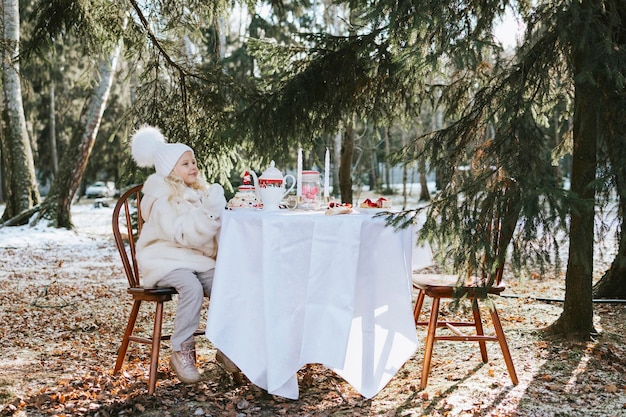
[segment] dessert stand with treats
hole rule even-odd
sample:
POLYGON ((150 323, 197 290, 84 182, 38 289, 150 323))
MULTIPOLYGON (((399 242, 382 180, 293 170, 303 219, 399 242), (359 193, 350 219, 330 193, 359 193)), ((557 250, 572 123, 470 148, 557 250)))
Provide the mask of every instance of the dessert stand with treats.
POLYGON ((262 206, 259 198, 256 193, 255 187, 252 183, 251 177, 248 171, 246 171, 243 176, 242 183, 238 188, 238 190, 232 198, 228 201, 227 207, 231 209, 236 209, 249 208, 260 209, 262 206))

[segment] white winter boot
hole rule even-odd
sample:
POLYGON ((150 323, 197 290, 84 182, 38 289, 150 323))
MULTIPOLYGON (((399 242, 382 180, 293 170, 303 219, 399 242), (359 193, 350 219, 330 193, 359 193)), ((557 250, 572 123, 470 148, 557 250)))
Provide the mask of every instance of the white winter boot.
POLYGON ((173 351, 170 360, 170 368, 174 371, 181 382, 188 383, 196 383, 202 378, 196 367, 196 359, 195 342, 193 341, 184 342, 181 346, 181 351, 173 351))

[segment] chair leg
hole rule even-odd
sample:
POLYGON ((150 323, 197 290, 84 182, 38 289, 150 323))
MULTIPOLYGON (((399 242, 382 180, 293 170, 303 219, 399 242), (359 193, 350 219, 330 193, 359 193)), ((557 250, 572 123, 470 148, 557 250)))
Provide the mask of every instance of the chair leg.
POLYGON ((511 380, 514 385, 518 385, 518 379, 513 362, 508 345, 499 317, 498 313, 494 305, 490 310, 490 312, 494 327, 503 355, 511 380))
POLYGON ((122 343, 119 349, 117 358, 115 366, 113 373, 117 373, 121 368, 123 364, 129 344, 130 340, 130 336, 132 335, 137 318, 141 303, 141 300, 135 300, 133 305, 126 329, 123 338, 122 343))
MULTIPOLYGON (((484 335, 481 316, 477 299, 473 297, 472 302, 472 311, 476 330, 476 334, 482 336, 484 335)), ((486 342, 483 340, 478 340, 479 346, 483 363, 488 363, 488 356, 486 346, 486 342)))
POLYGON ((426 389, 429 374, 436 330, 438 326, 438 318, 440 299, 435 296, 432 301, 431 313, 430 317, 425 345, 424 357, 420 382, 420 389, 426 389))
POLYGON ((158 367, 159 354, 160 350, 162 325, 164 304, 164 303, 161 301, 156 303, 155 319, 154 324, 152 340, 151 357, 149 376, 149 384, 148 395, 152 395, 155 391, 158 367))
POLYGON ((416 300, 416 304, 414 310, 414 320, 416 325, 417 325, 423 304, 425 296, 425 294, 423 290, 419 290, 419 292, 416 300))

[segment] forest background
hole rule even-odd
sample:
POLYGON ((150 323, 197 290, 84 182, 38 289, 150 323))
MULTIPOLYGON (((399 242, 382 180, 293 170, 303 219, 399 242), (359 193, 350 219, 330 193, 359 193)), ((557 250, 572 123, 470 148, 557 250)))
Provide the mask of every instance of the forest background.
POLYGON ((565 300, 560 317, 548 328, 551 332, 584 341, 594 336, 593 298, 626 299, 626 237, 621 233, 626 191, 626 101, 625 88, 626 0, 578 1, 479 0, 467 2, 231 1, 31 1, 3 0, 2 77, 3 90, 2 163, 3 228, 44 221, 52 227, 72 228, 71 207, 87 182, 97 179, 113 179, 119 189, 141 181, 148 173, 133 166, 128 155, 128 137, 144 122, 161 127, 169 140, 191 144, 209 180, 234 185, 245 168, 262 169, 272 158, 284 170, 294 166, 297 147, 305 148, 305 166, 320 166, 326 147, 333 152, 333 193, 346 202, 354 202, 353 191, 361 184, 388 193, 390 169, 415 167, 424 185, 428 174, 436 178, 437 192, 420 197, 429 203, 397 214, 398 226, 425 211, 428 218, 419 237, 430 242, 451 268, 471 270, 481 267, 479 253, 490 250, 478 232, 492 207, 510 207, 516 226, 509 253, 510 268, 522 271, 530 266, 543 271, 565 269, 565 300), (514 49, 506 51, 493 37, 493 28, 507 10, 527 28, 514 49), (594 249, 608 230, 616 230, 617 254, 600 281, 593 285, 594 249), (50 183, 50 188, 42 200, 39 185, 50 183), (568 253, 565 267, 560 261, 563 249, 568 253))

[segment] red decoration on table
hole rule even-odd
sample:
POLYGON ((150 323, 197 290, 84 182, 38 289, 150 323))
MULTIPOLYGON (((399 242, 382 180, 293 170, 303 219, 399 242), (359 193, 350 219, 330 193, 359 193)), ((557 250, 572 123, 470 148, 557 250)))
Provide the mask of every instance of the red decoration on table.
POLYGON ((248 171, 244 171, 246 172, 243 174, 242 182, 243 180, 243 185, 251 185, 252 183, 251 176, 249 172, 248 171))

